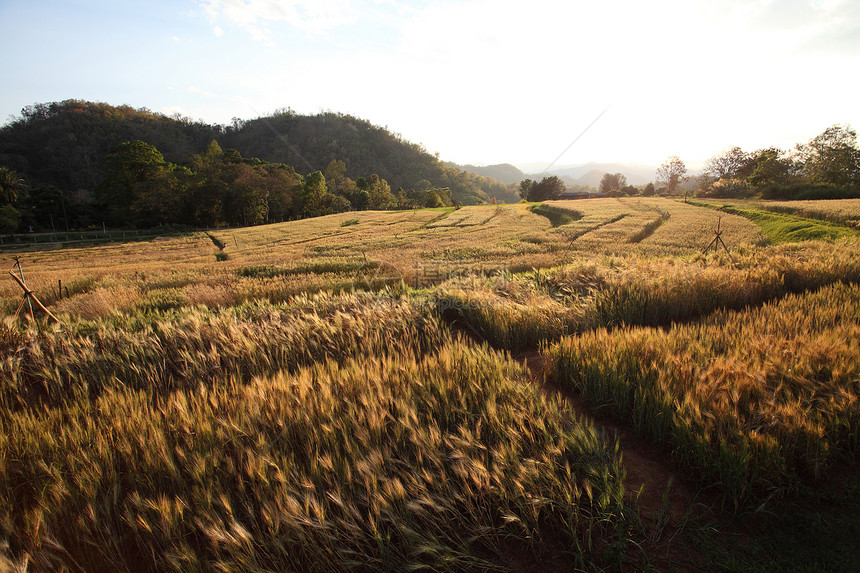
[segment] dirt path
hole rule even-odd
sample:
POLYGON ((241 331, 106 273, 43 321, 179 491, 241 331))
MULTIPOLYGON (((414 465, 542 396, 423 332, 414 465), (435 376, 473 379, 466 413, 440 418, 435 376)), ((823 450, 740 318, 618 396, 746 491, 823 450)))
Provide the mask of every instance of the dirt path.
POLYGON ((685 518, 690 506, 694 501, 696 489, 687 483, 673 468, 669 457, 649 443, 637 437, 632 430, 592 411, 579 395, 559 388, 548 382, 546 374, 547 366, 545 359, 536 349, 519 354, 516 358, 524 362, 532 374, 532 379, 550 392, 563 394, 571 406, 576 417, 590 420, 599 432, 603 431, 609 436, 618 436, 624 467, 626 471, 625 488, 631 501, 638 500, 638 505, 644 517, 659 518, 661 514, 667 514, 671 522, 679 523, 685 518), (664 501, 664 495, 669 488, 668 498, 664 501))
POLYGON ((574 416, 591 421, 599 432, 618 439, 625 473, 625 488, 627 501, 638 511, 643 524, 646 528, 648 543, 641 548, 647 553, 651 563, 658 564, 680 571, 702 571, 702 556, 695 547, 678 539, 677 535, 698 503, 705 502, 699 496, 697 487, 683 479, 675 470, 669 457, 651 444, 636 436, 632 430, 594 412, 579 395, 556 386, 548 381, 548 365, 545 357, 536 350, 529 350, 514 357, 526 365, 531 373, 533 381, 538 384, 548 393, 562 394, 570 405, 574 416))
MULTIPOLYGON (((637 511, 646 530, 647 543, 641 548, 648 556, 649 562, 658 566, 658 570, 671 569, 678 571, 703 571, 703 558, 696 548, 685 542, 679 534, 696 507, 712 507, 715 500, 700 495, 699 488, 687 481, 676 472, 668 455, 634 434, 631 429, 593 411, 578 394, 558 387, 549 382, 547 374, 548 366, 546 359, 536 348, 520 353, 514 357, 529 369, 533 381, 549 394, 564 396, 571 408, 571 416, 591 421, 599 432, 618 439, 625 473, 625 489, 628 502, 637 511)), ((454 333, 458 332, 480 344, 493 345, 452 310, 443 312, 443 319, 454 333)), ((530 571, 528 566, 517 570, 530 571)))

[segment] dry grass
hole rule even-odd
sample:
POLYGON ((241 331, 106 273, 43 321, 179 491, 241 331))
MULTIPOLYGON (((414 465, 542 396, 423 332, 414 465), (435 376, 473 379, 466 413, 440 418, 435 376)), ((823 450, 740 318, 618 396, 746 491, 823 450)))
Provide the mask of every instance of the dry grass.
POLYGON ((437 305, 441 310, 451 309, 493 343, 505 348, 521 350, 561 336, 604 326, 643 325, 660 326, 704 316, 718 309, 739 309, 778 298, 790 293, 812 290, 837 282, 860 282, 860 250, 857 239, 738 250, 731 261, 723 253, 680 258, 611 257, 575 263, 517 276, 499 274, 487 279, 456 280, 445 283, 433 292, 437 305))
POLYGON ((860 199, 837 199, 833 200, 774 201, 758 200, 740 201, 731 201, 732 204, 736 203, 740 205, 763 209, 779 213, 793 214, 798 216, 832 222, 848 226, 860 230, 860 199))
MULTIPOLYGON (((475 571, 505 570, 508 550, 540 559, 547 535, 566 546, 570 559, 584 569, 598 569, 619 556, 605 549, 625 540, 622 475, 614 444, 600 441, 591 425, 564 421, 564 404, 546 398, 530 384, 526 368, 497 353, 445 338, 433 349, 418 353, 409 338, 392 333, 388 355, 368 346, 369 332, 353 343, 360 355, 346 359, 333 347, 320 348, 313 363, 293 371, 248 378, 251 372, 195 377, 196 384, 161 395, 151 386, 113 385, 94 397, 62 398, 56 407, 43 409, 30 400, 16 408, 4 407, 0 416, 0 535, 9 540, 13 562, 28 562, 35 571, 83 568, 88 570, 399 571, 408 570, 475 571)), ((234 346, 248 344, 234 332, 234 346)))
POLYGON ((214 312, 199 308, 111 316, 110 320, 77 323, 40 333, 34 328, 19 336, 14 325, 3 324, 4 358, 0 365, 0 404, 4 410, 26 409, 37 404, 55 406, 87 400, 113 388, 131 388, 162 394, 236 376, 260 375, 281 370, 291 370, 320 361, 367 354, 387 354, 392 339, 417 352, 438 344, 444 334, 437 320, 402 297, 380 298, 364 295, 321 295, 297 298, 288 305, 252 304, 214 312))
MULTIPOLYGON (((550 537, 567 549, 580 570, 616 566, 631 537, 630 522, 622 507, 623 477, 615 443, 600 439, 589 424, 573 419, 566 403, 544 397, 509 355, 454 339, 440 318, 454 311, 499 348, 514 351, 562 340, 549 351, 557 381, 574 385, 596 405, 633 419, 654 441, 668 445, 688 468, 737 503, 827 472, 837 456, 857 450, 857 288, 843 285, 860 283, 860 246, 857 239, 763 247, 760 229, 745 218, 724 214, 721 225, 733 255, 699 254, 712 237, 717 215, 710 209, 662 199, 611 199, 553 203, 578 214, 552 222, 525 204, 387 213, 349 213, 262 227, 212 232, 223 251, 206 234, 131 244, 28 253, 21 258, 29 286, 64 320, 64 325, 20 324, 7 317, 0 324, 0 554, 36 570, 487 570, 504 569, 506 552, 528 552, 538 563, 550 537), (668 332, 630 327, 662 325, 668 332)), ((0 308, 12 313, 22 295, 11 280, 0 287, 0 308)))
MULTIPOLYGON (((181 237, 93 247, 20 254, 29 286, 47 304, 59 312, 78 317, 107 316, 111 305, 98 305, 87 297, 75 302, 59 304, 58 280, 71 297, 90 295, 98 289, 136 290, 144 300, 150 291, 178 289, 172 296, 175 303, 224 306, 261 298, 278 304, 300 293, 382 288, 403 282, 410 287, 430 287, 458 275, 492 275, 500 271, 519 272, 552 267, 602 255, 645 256, 695 253, 709 243, 716 218, 712 210, 658 198, 556 202, 557 206, 576 209, 584 216, 579 220, 553 228, 548 219, 530 211, 529 205, 478 206, 459 209, 348 213, 260 227, 210 232, 225 247, 222 252, 204 232, 181 237), (649 230, 655 219, 664 223, 649 230), (226 260, 216 260, 216 255, 226 255, 226 260)), ((755 243, 761 240, 753 224, 743 218, 726 215, 723 219, 724 236, 733 248, 744 241, 755 243)), ((21 298, 12 280, 0 284, 0 309, 11 314, 21 298)), ((116 295, 118 311, 128 309, 126 295, 116 295)), ((99 298, 106 301, 112 297, 102 293, 99 298)))
POLYGON ((666 331, 649 328, 602 329, 563 339, 546 351, 552 362, 552 376, 558 383, 575 388, 594 408, 631 423, 636 431, 671 450, 675 458, 707 484, 718 485, 722 495, 735 504, 795 486, 798 480, 820 478, 841 456, 860 452, 860 385, 860 322, 860 287, 837 284, 812 293, 788 296, 781 301, 742 311, 719 310, 700 323, 675 326, 666 331))
MULTIPOLYGON (((559 230, 570 242, 571 249, 581 251, 607 254, 678 255, 700 252, 706 247, 713 237, 719 215, 708 209, 664 198, 623 198, 548 202, 552 206, 574 209, 584 214, 583 218, 559 230), (637 241, 632 241, 646 228, 654 223, 657 218, 664 222, 650 234, 637 241)), ((757 226, 742 217, 724 214, 721 223, 724 239, 731 249, 743 244, 762 244, 763 237, 757 226)))

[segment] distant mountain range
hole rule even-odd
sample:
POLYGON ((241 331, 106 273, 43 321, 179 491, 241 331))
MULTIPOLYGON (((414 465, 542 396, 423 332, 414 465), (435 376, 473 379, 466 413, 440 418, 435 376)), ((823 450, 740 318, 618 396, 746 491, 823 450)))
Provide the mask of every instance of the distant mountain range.
POLYGON ((598 187, 605 173, 622 173, 626 178, 629 185, 643 185, 655 180, 657 166, 634 163, 603 163, 591 162, 585 164, 554 167, 548 171, 542 171, 547 165, 534 163, 517 166, 508 163, 484 166, 448 164, 453 167, 495 179, 508 184, 518 183, 527 178, 532 179, 539 179, 546 176, 554 175, 559 177, 568 185, 581 185, 598 187))
POLYGON ((460 170, 491 178, 506 184, 518 184, 527 177, 520 169, 509 163, 484 166, 466 165, 459 165, 448 161, 447 165, 460 170))
POLYGON ((643 185, 654 181, 656 173, 657 166, 634 163, 600 163, 593 162, 585 164, 555 167, 548 172, 561 178, 570 177, 576 184, 583 185, 598 186, 605 173, 620 173, 624 175, 629 185, 643 185))

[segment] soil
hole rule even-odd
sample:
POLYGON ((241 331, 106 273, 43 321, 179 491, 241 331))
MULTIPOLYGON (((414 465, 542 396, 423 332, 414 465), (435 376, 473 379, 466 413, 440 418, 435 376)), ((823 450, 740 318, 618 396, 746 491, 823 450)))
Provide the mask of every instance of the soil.
MULTIPOLYGON (((680 533, 688 520, 695 512, 708 512, 717 506, 715 497, 703 494, 698 486, 688 481, 675 470, 669 456, 651 444, 636 436, 631 429, 591 410, 578 394, 555 386, 548 381, 546 360, 537 349, 531 349, 514 356, 516 360, 523 362, 531 373, 532 381, 549 394, 563 394, 576 418, 590 420, 598 431, 618 439, 625 473, 625 489, 629 505, 637 511, 646 530, 641 548, 649 564, 658 570, 688 571, 693 572, 704 571, 703 557, 696 547, 687 542, 680 533)), ((562 560, 550 557, 540 566, 536 566, 526 558, 518 557, 512 551, 509 564, 517 572, 541 571, 545 573, 565 570, 562 560)), ((454 333, 460 333, 477 343, 494 346, 470 325, 461 319, 456 311, 449 309, 444 312, 442 317, 454 333)), ((630 557, 637 565, 631 566, 630 571, 641 570, 641 555, 630 557)))
MULTIPOLYGON (((741 519, 724 508, 714 488, 706 489, 682 475, 673 463, 669 452, 663 451, 634 433, 630 426, 592 410, 577 392, 554 385, 547 377, 549 363, 537 349, 529 349, 513 357, 528 368, 533 383, 549 395, 562 396, 570 406, 569 416, 590 421, 598 432, 618 441, 625 473, 626 500, 632 510, 638 512, 643 530, 634 532, 635 548, 627 552, 622 571, 664 571, 697 573, 721 568, 719 552, 734 571, 756 562, 767 570, 792 570, 774 562, 772 552, 795 554, 814 570, 859 570, 860 550, 848 550, 860 529, 860 522, 853 516, 860 513, 860 482, 857 478, 860 461, 853 458, 831 469, 830 477, 816 484, 814 494, 777 500, 765 511, 746 512, 741 519), (819 550, 833 543, 825 559, 819 550), (709 539, 707 549, 700 546, 704 538, 709 539)), ((563 546, 549 535, 540 559, 524 554, 515 547, 503 551, 507 564, 516 573, 551 573, 575 570, 565 558, 563 546)), ((455 333, 459 333, 479 344, 491 344, 453 310, 443 313, 443 319, 455 333)))
POLYGON ((639 513, 641 520, 647 529, 646 536, 649 541, 642 549, 648 553, 648 561, 662 571, 667 567, 680 571, 702 571, 702 557, 696 548, 684 543, 676 535, 697 507, 713 505, 714 500, 704 500, 699 488, 676 472, 669 457, 651 444, 637 437, 630 428, 615 423, 612 419, 595 413, 578 394, 557 387, 547 380, 547 363, 538 350, 529 350, 515 356, 530 369, 533 381, 550 393, 563 393, 576 418, 590 420, 598 431, 618 439, 625 473, 625 488, 627 500, 639 513))

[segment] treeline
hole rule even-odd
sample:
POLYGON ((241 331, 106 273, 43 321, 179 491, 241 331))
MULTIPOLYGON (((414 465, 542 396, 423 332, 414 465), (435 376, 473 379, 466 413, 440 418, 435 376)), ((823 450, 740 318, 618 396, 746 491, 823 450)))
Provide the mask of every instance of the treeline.
POLYGON ((0 198, 0 231, 69 229, 98 225, 145 228, 167 225, 180 225, 204 227, 256 225, 354 210, 377 209, 404 209, 460 205, 449 189, 426 186, 417 189, 392 191, 388 182, 376 173, 354 180, 346 176, 346 163, 338 160, 330 162, 324 173, 319 170, 302 177, 292 166, 243 157, 236 149, 224 151, 214 139, 202 153, 190 155, 182 164, 169 163, 157 148, 143 141, 136 140, 120 143, 105 156, 105 175, 93 191, 91 200, 80 203, 65 201, 63 193, 54 186, 32 188, 13 170, 0 166, 0 182, 3 192, 0 198))
POLYGON ((179 222, 189 224, 250 224, 352 208, 369 208, 373 205, 470 204, 516 200, 516 187, 448 166, 419 146, 368 122, 346 115, 327 113, 304 117, 286 109, 267 117, 246 121, 235 119, 231 125, 211 125, 179 116, 168 117, 148 110, 75 100, 32 105, 0 130, 0 162, 6 180, 0 200, 0 224, 4 230, 45 230, 68 227, 80 229, 104 223, 117 226, 179 222), (126 175, 117 175, 117 145, 140 141, 154 148, 159 157, 150 157, 146 181, 136 181, 134 188, 117 186, 126 175), (309 199, 304 188, 311 175, 318 172, 326 179, 326 194, 309 199), (214 140, 222 150, 222 158, 215 160, 207 146, 214 140), (380 190, 384 181, 393 200, 380 190), (364 200, 363 192, 379 201, 364 200))
POLYGON ((788 151, 773 147, 748 152, 735 146, 710 158, 705 165, 705 174, 690 181, 693 190, 696 195, 718 197, 741 197, 758 196, 771 199, 828 199, 860 197, 860 148, 858 148, 856 132, 850 126, 834 125, 804 144, 799 144, 793 149, 788 151))

